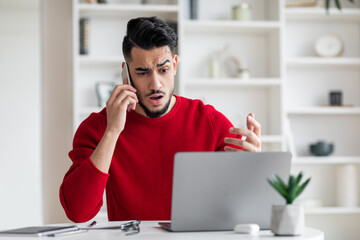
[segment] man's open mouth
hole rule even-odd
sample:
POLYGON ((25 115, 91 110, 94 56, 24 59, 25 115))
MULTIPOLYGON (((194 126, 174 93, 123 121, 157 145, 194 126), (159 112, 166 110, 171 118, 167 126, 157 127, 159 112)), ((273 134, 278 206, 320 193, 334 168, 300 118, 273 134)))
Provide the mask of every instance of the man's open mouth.
POLYGON ((164 97, 164 95, 162 94, 155 94, 150 96, 149 97, 149 101, 152 103, 150 104, 157 106, 155 105, 160 105, 162 104, 162 100, 164 97))
POLYGON ((150 99, 153 100, 157 100, 162 98, 164 96, 160 95, 158 96, 151 96, 150 99))

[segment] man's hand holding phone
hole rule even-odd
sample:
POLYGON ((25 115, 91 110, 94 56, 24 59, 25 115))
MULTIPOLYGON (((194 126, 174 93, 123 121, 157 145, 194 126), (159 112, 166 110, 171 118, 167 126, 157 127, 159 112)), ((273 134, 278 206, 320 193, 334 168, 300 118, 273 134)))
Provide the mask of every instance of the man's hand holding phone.
POLYGON ((109 99, 106 104, 107 118, 107 128, 106 130, 119 135, 124 128, 126 120, 127 111, 135 110, 136 104, 138 100, 136 93, 137 90, 130 84, 130 77, 128 72, 127 63, 123 63, 123 85, 116 85, 109 99))
MULTIPOLYGON (((101 140, 91 156, 90 157, 91 160, 98 169, 103 172, 108 173, 116 144, 118 138, 124 128, 126 120, 126 116, 129 109, 135 110, 136 104, 138 100, 136 93, 136 89, 129 84, 130 78, 128 74, 123 80, 123 85, 116 85, 109 99, 106 104, 107 120, 107 127, 103 136, 101 140)), ((125 65, 124 62, 123 65, 123 69, 125 65)))

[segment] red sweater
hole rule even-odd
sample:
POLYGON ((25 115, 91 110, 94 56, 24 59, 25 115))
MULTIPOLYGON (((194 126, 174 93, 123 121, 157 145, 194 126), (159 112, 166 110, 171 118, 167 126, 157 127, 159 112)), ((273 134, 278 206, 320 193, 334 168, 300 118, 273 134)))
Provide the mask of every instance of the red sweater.
POLYGON ((106 187, 108 215, 109 221, 115 221, 135 219, 146 220, 169 220, 171 213, 171 202, 173 163, 173 157, 176 152, 196 151, 222 151, 225 145, 223 137, 235 135, 229 133, 229 128, 233 126, 226 117, 209 105, 204 105, 200 100, 192 100, 177 96, 177 100, 173 109, 163 117, 153 119, 142 116, 132 111, 128 113, 124 130, 120 135, 117 142, 108 174, 98 170, 89 158, 104 134, 107 123, 105 108, 99 113, 92 113, 79 127, 74 137, 73 149, 68 153, 73 163, 65 176, 60 189, 60 201, 69 219, 76 222, 83 222, 92 219, 99 211, 103 203, 103 194, 106 187))

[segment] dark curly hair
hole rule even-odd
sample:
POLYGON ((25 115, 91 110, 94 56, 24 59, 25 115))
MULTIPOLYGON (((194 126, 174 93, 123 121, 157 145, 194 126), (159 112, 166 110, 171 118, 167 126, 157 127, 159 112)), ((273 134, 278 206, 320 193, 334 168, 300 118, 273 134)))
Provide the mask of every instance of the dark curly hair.
POLYGON ((126 59, 131 59, 131 49, 134 47, 138 47, 146 50, 150 50, 154 48, 165 46, 169 46, 172 54, 174 54, 174 49, 177 44, 177 36, 174 30, 166 23, 162 20, 154 16, 155 17, 141 17, 132 19, 128 22, 126 35, 123 40, 122 50, 124 55, 126 59))

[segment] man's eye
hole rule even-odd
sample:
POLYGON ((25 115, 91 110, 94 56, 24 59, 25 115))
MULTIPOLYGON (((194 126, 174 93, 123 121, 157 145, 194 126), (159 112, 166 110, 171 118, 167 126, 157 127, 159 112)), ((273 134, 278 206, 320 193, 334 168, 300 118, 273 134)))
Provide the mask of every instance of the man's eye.
POLYGON ((138 72, 137 75, 142 76, 143 76, 147 73, 145 72, 138 72))
POLYGON ((161 69, 162 74, 163 73, 166 73, 170 70, 167 68, 163 68, 165 69, 161 69))

